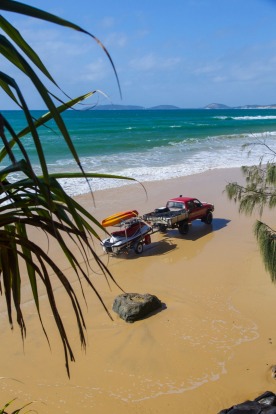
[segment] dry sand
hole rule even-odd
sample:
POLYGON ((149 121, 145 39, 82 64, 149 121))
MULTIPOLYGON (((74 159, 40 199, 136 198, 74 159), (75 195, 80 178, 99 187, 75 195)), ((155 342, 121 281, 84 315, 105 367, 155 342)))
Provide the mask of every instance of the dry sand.
MULTIPOLYGON (((61 344, 52 320, 45 296, 41 291, 41 302, 43 318, 51 343, 50 350, 40 327, 28 286, 24 284, 22 295, 24 313, 27 325, 27 338, 23 348, 18 327, 10 331, 3 305, 4 296, 1 300, 1 342, 0 365, 1 386, 0 407, 8 400, 18 397, 12 408, 34 401, 31 407, 40 414, 106 413, 131 414, 195 413, 216 414, 222 409, 247 399, 252 399, 266 390, 276 391, 276 385, 269 368, 276 363, 276 304, 276 290, 263 266, 252 230, 255 217, 239 216, 237 205, 229 202, 223 191, 227 182, 241 179, 239 170, 225 169, 163 182, 146 183, 147 196, 139 184, 95 193, 95 208, 89 196, 82 196, 77 199, 100 220, 116 211, 136 209, 142 214, 165 204, 167 199, 181 194, 194 196, 215 204, 214 221, 211 227, 199 222, 193 223, 189 234, 181 237, 175 229, 165 234, 157 233, 152 236, 152 245, 146 246, 142 255, 130 254, 126 257, 108 258, 95 240, 95 247, 122 288, 127 292, 150 293, 156 295, 165 305, 162 311, 144 320, 131 324, 124 323, 112 310, 113 299, 122 292, 112 284, 110 290, 102 276, 91 274, 92 281, 99 290, 114 319, 109 319, 91 290, 84 284, 87 302, 87 309, 81 297, 78 283, 67 263, 60 257, 57 248, 51 249, 55 259, 73 282, 82 302, 87 326, 87 350, 81 350, 75 321, 68 302, 62 290, 56 284, 55 293, 75 354, 76 362, 71 364, 71 380, 66 375, 61 344)), ((272 223, 273 212, 268 212, 266 219, 272 223)), ((46 243, 39 234, 39 243, 46 243)))

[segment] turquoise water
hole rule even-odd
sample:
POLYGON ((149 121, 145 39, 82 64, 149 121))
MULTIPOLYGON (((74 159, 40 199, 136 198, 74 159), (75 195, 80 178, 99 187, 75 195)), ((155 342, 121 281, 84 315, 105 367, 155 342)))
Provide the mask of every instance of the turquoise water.
MULTIPOLYGON (((265 140, 267 144, 276 150, 276 109, 232 109, 214 110, 184 109, 182 110, 170 110, 104 111, 95 110, 85 111, 67 111, 63 116, 84 168, 88 172, 109 173, 129 176, 143 182, 184 176, 216 168, 235 167, 257 163, 264 151, 264 147, 256 146, 250 157, 242 149, 243 144, 265 140)), ((45 151, 49 168, 52 172, 69 171, 77 171, 77 167, 54 123, 50 122, 47 127, 40 127, 39 132, 45 151)), ((25 127, 24 115, 19 111, 2 111, 3 114, 18 132, 25 127)), ((88 192, 87 185, 79 181, 63 180, 62 184, 72 194, 88 192)), ((122 185, 127 182, 100 179, 91 181, 94 190, 122 185)), ((23 138, 30 158, 39 169, 31 136, 23 138)), ((42 115, 44 111, 33 111, 33 116, 37 118, 42 115)))

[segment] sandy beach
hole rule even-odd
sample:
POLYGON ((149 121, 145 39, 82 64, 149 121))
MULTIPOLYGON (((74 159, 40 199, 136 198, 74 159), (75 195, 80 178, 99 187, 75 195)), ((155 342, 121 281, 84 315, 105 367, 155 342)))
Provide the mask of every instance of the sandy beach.
MULTIPOLYGON (((71 378, 67 378, 61 345, 43 290, 41 294, 42 315, 51 343, 50 350, 41 328, 31 296, 29 286, 23 283, 22 292, 23 309, 27 327, 27 336, 23 347, 18 326, 11 332, 1 297, 1 344, 0 363, 1 389, 0 406, 15 397, 14 409, 33 400, 31 408, 40 414, 107 413, 134 414, 197 413, 214 414, 232 405, 257 396, 267 390, 276 391, 276 381, 271 375, 271 366, 276 364, 275 309, 276 290, 264 268, 252 230, 257 215, 250 217, 238 214, 238 206, 228 200, 223 191, 228 181, 242 181, 240 169, 224 169, 166 181, 144 183, 145 190, 138 184, 95 192, 93 205, 91 195, 79 196, 77 200, 100 221, 105 217, 118 211, 136 209, 142 214, 164 205, 167 199, 183 194, 213 203, 215 207, 213 225, 208 226, 200 222, 194 222, 188 235, 182 236, 175 230, 154 234, 150 245, 146 246, 142 255, 132 254, 109 258, 95 239, 95 248, 125 292, 150 293, 155 295, 164 303, 164 309, 149 318, 130 324, 123 321, 112 310, 113 299, 122 292, 115 284, 108 285, 103 276, 90 272, 91 280, 99 290, 114 320, 109 318, 91 289, 84 283, 87 306, 82 298, 78 282, 72 271, 55 246, 50 247, 53 257, 73 283, 82 304, 87 328, 87 347, 85 351, 80 348, 77 327, 68 300, 59 286, 54 284, 56 299, 65 322, 76 359, 75 363, 70 364, 71 378)), ((263 218, 272 224, 274 211, 267 211, 263 218)), ((47 245, 47 240, 40 235, 39 243, 47 245)))

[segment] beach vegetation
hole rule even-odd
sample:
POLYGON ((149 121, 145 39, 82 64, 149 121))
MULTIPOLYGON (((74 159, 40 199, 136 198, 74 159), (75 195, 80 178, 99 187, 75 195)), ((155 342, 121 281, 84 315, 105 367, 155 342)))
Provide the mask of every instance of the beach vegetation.
POLYGON ((226 192, 230 200, 233 200, 239 204, 239 211, 247 215, 251 215, 257 209, 261 220, 257 220, 254 226, 254 233, 257 240, 265 268, 270 275, 272 281, 276 283, 276 228, 273 228, 262 220, 264 208, 276 209, 276 166, 275 162, 276 152, 263 141, 259 141, 245 146, 245 148, 250 147, 250 151, 256 145, 262 145, 266 154, 261 158, 258 165, 248 166, 242 166, 242 172, 245 178, 245 186, 235 182, 229 183, 226 187, 226 192))
MULTIPOLYGON (((5 404, 4 407, 0 408, 0 414, 18 414, 23 413, 22 409, 23 410, 32 403, 28 403, 21 407, 14 410, 9 413, 6 411, 14 402, 17 399, 13 399, 5 404)), ((33 410, 27 410, 29 411, 24 411, 25 414, 32 411, 33 410)))
MULTIPOLYGON (((0 44, 1 64, 5 69, 0 72, 0 86, 2 106, 9 99, 25 114, 26 127, 18 132, 3 112, 0 116, 0 133, 2 144, 0 151, 0 290, 5 300, 9 324, 13 327, 15 318, 20 328, 22 339, 27 335, 24 314, 22 307, 23 295, 22 282, 27 279, 42 328, 49 343, 41 312, 40 297, 41 289, 45 292, 63 346, 66 370, 69 376, 69 362, 75 359, 55 294, 54 284, 56 280, 68 296, 75 318, 81 344, 86 347, 85 332, 85 323, 80 301, 65 271, 52 259, 48 249, 40 245, 41 234, 46 236, 49 244, 54 240, 78 279, 84 301, 85 299, 83 283, 87 284, 95 293, 109 316, 111 316, 100 295, 93 284, 91 278, 92 271, 101 272, 108 282, 117 283, 94 249, 93 240, 100 240, 99 229, 104 230, 96 218, 85 209, 63 189, 59 182, 60 178, 81 178, 86 180, 92 203, 93 199, 89 178, 110 178, 131 179, 124 177, 85 172, 61 114, 96 93, 94 89, 73 99, 64 94, 35 51, 24 39, 19 31, 1 14, 0 19, 0 44), (76 173, 53 174, 49 169, 40 136, 39 131, 50 119, 54 122, 76 164, 76 173), (42 117, 35 119, 28 105, 28 96, 24 95, 17 79, 6 69, 10 67, 19 71, 18 79, 24 76, 31 82, 47 109, 42 117), (26 136, 33 140, 40 166, 40 171, 35 171, 28 155, 28 151, 21 139, 26 136), (44 78, 58 93, 54 93, 45 85, 44 78), (32 238, 30 228, 34 229, 40 235, 32 238), (74 249, 70 249, 70 243, 74 245, 74 249)), ((1 0, 0 7, 1 12, 11 12, 39 19, 71 29, 88 36, 100 46, 112 66, 119 91, 120 87, 115 67, 109 53, 97 37, 76 25, 59 17, 17 1, 1 0)))

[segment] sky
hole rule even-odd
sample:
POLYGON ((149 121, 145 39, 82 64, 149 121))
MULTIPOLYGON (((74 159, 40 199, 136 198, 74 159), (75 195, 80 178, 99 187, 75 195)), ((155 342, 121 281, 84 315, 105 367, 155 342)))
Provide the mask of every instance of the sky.
MULTIPOLYGON (((122 93, 121 97, 112 66, 102 48, 89 36, 69 29, 17 14, 2 12, 3 16, 17 28, 25 39, 39 55, 58 84, 71 98, 95 90, 100 90, 89 102, 101 105, 109 104, 134 105, 149 107, 168 104, 184 108, 200 108, 212 103, 220 103, 230 106, 237 106, 251 104, 267 105, 276 103, 276 0, 87 0, 25 0, 24 3, 57 15, 80 26, 100 39, 110 53, 118 75, 122 93)), ((24 76, 1 57, 0 70, 15 79, 26 95, 28 104, 31 109, 44 109, 42 102, 24 76)), ((17 109, 1 90, 0 99, 2 109, 17 109)), ((53 86, 47 84, 50 90, 56 91, 53 86)))

